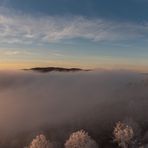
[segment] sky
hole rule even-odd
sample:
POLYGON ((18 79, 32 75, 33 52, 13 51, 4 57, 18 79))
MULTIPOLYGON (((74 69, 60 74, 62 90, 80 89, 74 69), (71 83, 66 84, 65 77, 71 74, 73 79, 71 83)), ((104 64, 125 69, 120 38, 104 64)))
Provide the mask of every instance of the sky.
POLYGON ((39 66, 45 67, 46 66, 74 67, 98 69, 128 69, 148 72, 148 14, 148 0, 73 0, 0 0, 0 69, 18 69, 29 68, 39 66))

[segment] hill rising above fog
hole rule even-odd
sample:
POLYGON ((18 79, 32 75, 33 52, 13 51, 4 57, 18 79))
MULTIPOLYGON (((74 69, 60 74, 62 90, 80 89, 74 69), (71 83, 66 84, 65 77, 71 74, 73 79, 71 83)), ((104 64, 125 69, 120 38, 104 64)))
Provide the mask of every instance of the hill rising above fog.
POLYGON ((53 71, 60 72, 71 72, 84 71, 90 71, 88 70, 77 68, 70 68, 56 67, 33 67, 35 68, 25 69, 23 70, 28 70, 40 72, 46 73, 44 72, 55 72, 53 71))

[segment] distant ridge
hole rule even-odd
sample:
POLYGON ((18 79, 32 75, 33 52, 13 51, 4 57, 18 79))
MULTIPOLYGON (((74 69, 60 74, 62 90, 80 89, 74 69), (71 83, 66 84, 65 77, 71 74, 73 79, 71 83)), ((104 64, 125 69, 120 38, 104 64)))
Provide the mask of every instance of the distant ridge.
POLYGON ((78 68, 70 68, 56 67, 34 67, 36 68, 24 69, 22 70, 28 70, 40 72, 44 72, 43 73, 56 71, 57 72, 71 72, 84 71, 89 71, 91 70, 86 70, 78 68))

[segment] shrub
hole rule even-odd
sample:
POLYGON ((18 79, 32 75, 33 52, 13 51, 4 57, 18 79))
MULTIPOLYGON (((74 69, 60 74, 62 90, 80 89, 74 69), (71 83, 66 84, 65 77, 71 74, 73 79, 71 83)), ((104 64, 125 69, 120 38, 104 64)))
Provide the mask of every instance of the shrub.
POLYGON ((43 134, 39 134, 41 135, 36 136, 35 140, 34 138, 29 147, 30 148, 53 148, 53 146, 46 138, 43 134))
POLYGON ((115 126, 113 134, 114 134, 114 141, 116 141, 119 145, 120 147, 124 148, 128 148, 128 146, 130 142, 133 137, 133 133, 134 135, 133 130, 130 126, 129 126, 124 123, 120 122, 116 123, 116 126, 115 126))
POLYGON ((98 148, 97 143, 92 139, 91 138, 84 130, 80 130, 80 131, 75 132, 71 134, 69 138, 66 142, 65 144, 65 148, 98 148))

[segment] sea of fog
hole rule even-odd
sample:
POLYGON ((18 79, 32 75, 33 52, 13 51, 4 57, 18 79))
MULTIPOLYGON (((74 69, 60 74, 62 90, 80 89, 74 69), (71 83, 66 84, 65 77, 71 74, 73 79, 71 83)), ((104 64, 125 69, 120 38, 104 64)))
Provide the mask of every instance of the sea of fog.
POLYGON ((112 131, 114 126, 117 121, 126 121, 131 120, 135 123, 139 130, 138 133, 143 138, 148 129, 148 75, 135 72, 119 70, 117 71, 105 71, 66 72, 59 72, 41 73, 29 71, 0 71, 0 148, 23 148, 23 146, 27 145, 37 133, 45 133, 47 137, 56 142, 62 147, 65 140, 72 131, 83 129, 87 130, 90 134, 97 142, 100 145, 105 148, 104 143, 112 145, 112 131))

